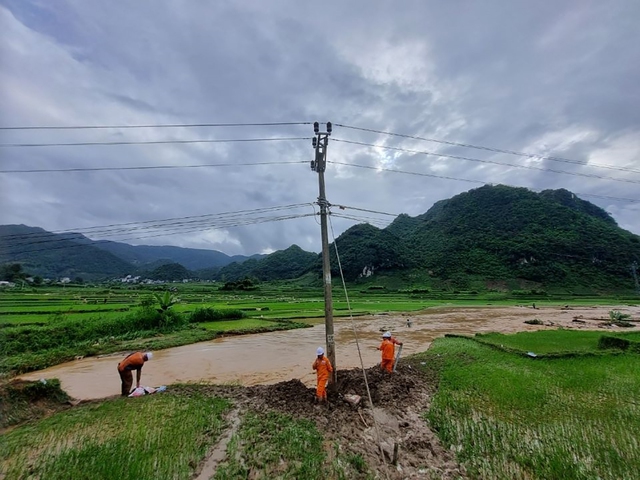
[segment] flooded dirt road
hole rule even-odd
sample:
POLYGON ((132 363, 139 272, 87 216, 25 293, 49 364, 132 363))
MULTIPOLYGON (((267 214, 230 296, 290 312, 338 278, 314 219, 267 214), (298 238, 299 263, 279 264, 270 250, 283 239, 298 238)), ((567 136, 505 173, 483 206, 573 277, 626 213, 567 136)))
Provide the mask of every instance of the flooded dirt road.
MULTIPOLYGON (((380 354, 377 349, 382 331, 390 330, 403 344, 402 356, 426 350, 434 339, 447 333, 468 334, 493 331, 507 333, 545 328, 599 329, 612 307, 549 308, 535 309, 528 307, 485 307, 481 308, 436 308, 417 313, 398 313, 335 320, 336 357, 339 369, 359 367, 360 363, 353 328, 356 330, 365 367, 369 367, 379 362, 380 354), (526 325, 523 321, 539 318, 547 325, 526 325), (576 316, 586 323, 572 322, 576 316), (412 327, 406 325, 407 319, 412 319, 412 327)), ((317 347, 325 344, 324 324, 315 324, 312 328, 222 338, 211 341, 157 351, 142 371, 142 385, 157 386, 181 382, 237 383, 245 385, 269 384, 296 378, 309 386, 315 385, 315 375, 311 368, 317 347)), ((21 376, 22 379, 59 378, 64 389, 75 399, 97 399, 119 394, 120 382, 116 367, 124 354, 115 354, 106 356, 85 358, 21 376)), ((640 320, 640 307, 615 307, 622 312, 631 314, 633 319, 640 320)), ((638 330, 637 326, 626 330, 638 330)))

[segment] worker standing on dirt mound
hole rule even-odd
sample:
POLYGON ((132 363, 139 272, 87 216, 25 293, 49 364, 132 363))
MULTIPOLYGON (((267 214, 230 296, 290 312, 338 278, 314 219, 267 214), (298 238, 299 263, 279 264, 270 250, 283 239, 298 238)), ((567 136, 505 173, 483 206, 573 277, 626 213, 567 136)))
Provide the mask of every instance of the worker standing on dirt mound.
POLYGON ((383 340, 381 344, 378 348, 382 353, 382 357, 381 366, 382 369, 392 373, 395 359, 395 345, 402 345, 402 342, 400 342, 396 339, 392 337, 391 333, 388 331, 382 335, 383 340))
POLYGON ((133 376, 132 371, 137 370, 136 383, 136 388, 140 387, 141 374, 141 370, 145 362, 151 359, 153 355, 151 352, 135 352, 130 354, 122 361, 118 365, 118 372, 120 376, 122 384, 121 395, 124 396, 129 396, 133 382, 133 376))
POLYGON ((333 368, 330 361, 324 354, 324 350, 322 347, 318 347, 316 353, 317 357, 312 366, 313 370, 316 370, 317 374, 317 385, 316 396, 318 402, 327 402, 327 395, 326 388, 331 372, 333 372, 333 368))

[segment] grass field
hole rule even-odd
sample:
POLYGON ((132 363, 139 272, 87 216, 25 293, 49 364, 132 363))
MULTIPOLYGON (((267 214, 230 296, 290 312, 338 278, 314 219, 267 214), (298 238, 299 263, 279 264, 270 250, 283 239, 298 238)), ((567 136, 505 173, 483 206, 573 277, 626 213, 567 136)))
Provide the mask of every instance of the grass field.
MULTIPOLYGON (((470 339, 458 338, 437 339, 428 351, 420 355, 426 369, 439 379, 439 388, 426 417, 445 445, 455 450, 473 478, 510 479, 636 479, 640 470, 640 447, 637 434, 640 428, 640 356, 632 354, 578 357, 547 360, 525 358, 488 347, 470 339)), ((593 350, 594 340, 590 335, 572 335, 560 330, 499 337, 500 341, 524 350, 557 351, 562 344, 567 351, 593 350)))
POLYGON ((603 332, 593 331, 563 330, 545 330, 536 332, 521 332, 511 335, 507 335, 495 333, 476 335, 476 339, 481 342, 495 345, 517 350, 524 352, 532 352, 538 354, 558 353, 571 351, 572 352, 596 352, 598 349, 598 341, 603 332))
POLYGON ((273 326, 274 322, 265 320, 250 318, 245 319, 224 321, 207 322, 199 325, 209 330, 221 332, 244 330, 248 331, 254 329, 267 328, 273 326))
POLYGON ((230 406, 226 400, 203 396, 192 390, 182 395, 179 390, 136 399, 121 399, 81 406, 4 434, 0 446, 0 472, 7 478, 88 479, 105 478, 139 480, 149 478, 189 479, 210 445, 217 439, 223 427, 222 415, 230 406))
MULTIPOLYGON (((175 385, 165 393, 134 399, 119 399, 83 405, 19 427, 3 435, 0 447, 0 478, 95 479, 191 478, 211 445, 215 443, 225 425, 222 418, 232 405, 227 400, 209 396, 196 385, 175 385)), ((249 410, 242 415, 239 427, 228 444, 226 459, 219 465, 213 478, 220 480, 243 478, 270 478, 339 479, 362 478, 367 468, 361 456, 328 451, 323 436, 313 422, 276 413, 260 413, 249 410)))
MULTIPOLYGON (((424 420, 436 431, 445 449, 453 450, 471 478, 545 480, 637 479, 640 468, 640 402, 640 354, 621 353, 536 360, 496 349, 470 338, 447 337, 436 339, 429 350, 406 359, 424 370, 427 378, 437 386, 424 420)), ((118 399, 84 405, 41 420, 24 424, 3 435, 0 444, 0 477, 11 478, 191 478, 207 449, 220 434, 222 414, 231 407, 226 401, 205 395, 198 385, 175 385, 165 393, 138 399, 118 399)), ((374 478, 375 469, 360 456, 339 452, 312 422, 278 413, 247 410, 241 416, 239 426, 228 443, 225 460, 216 468, 215 479, 256 478, 374 478)), ((598 332, 547 331, 508 335, 485 334, 479 339, 499 341, 521 351, 561 352, 596 352, 598 332)), ((637 340, 639 332, 619 335, 637 340)))
POLYGON ((263 478, 284 478, 316 480, 327 478, 325 464, 327 455, 323 447, 323 437, 312 422, 305 420, 295 420, 288 416, 274 413, 264 414, 248 412, 243 419, 239 430, 232 438, 227 449, 227 460, 220 465, 214 477, 215 480, 232 480, 242 478, 248 478, 251 473, 255 475, 256 471, 261 473, 263 478))
MULTIPOLYGON (((110 318, 124 312, 130 312, 152 297, 157 288, 138 287, 131 289, 97 286, 42 287, 25 291, 6 289, 0 290, 0 325, 27 323, 46 323, 61 316, 82 320, 95 317, 110 318)), ((199 308, 209 307, 217 309, 235 308, 243 310, 248 316, 265 319, 317 318, 324 316, 324 301, 321 288, 300 287, 290 283, 261 284, 259 291, 231 292, 220 291, 216 283, 194 284, 170 284, 163 288, 172 288, 181 301, 173 307, 178 312, 188 314, 199 308)), ((398 290, 370 290, 361 286, 349 286, 349 296, 352 310, 355 315, 396 311, 417 311, 440 305, 465 306, 509 306, 536 303, 539 307, 569 304, 577 306, 638 303, 640 299, 631 297, 620 297, 540 295, 532 296, 513 295, 506 292, 486 292, 482 293, 439 291, 414 293, 412 289, 398 290)), ((335 285, 333 290, 335 317, 349 315, 344 292, 340 285, 335 285)))
MULTIPOLYGON (((599 352, 598 342, 603 335, 601 331, 587 331, 558 329, 532 332, 522 332, 507 335, 498 333, 476 334, 474 339, 479 342, 497 346, 507 350, 511 349, 526 353, 531 352, 536 354, 591 353, 599 352)), ((640 332, 617 332, 611 333, 607 332, 607 335, 623 338, 633 341, 640 341, 640 332)))
MULTIPOLYGON (((246 333, 302 327, 299 319, 311 320, 324 318, 324 303, 321 288, 301 287, 289 282, 261 284, 259 290, 230 292, 219 290, 218 284, 173 284, 151 287, 91 286, 43 287, 24 290, 0 289, 0 375, 8 375, 40 369, 81 356, 103 354, 130 349, 165 348, 211 339, 225 332, 246 333), (197 325, 188 325, 200 310, 210 309, 230 315, 234 312, 244 317, 240 320, 210 322, 206 319, 197 325), (168 288, 180 301, 170 308, 172 316, 154 314, 158 305, 154 304, 153 295, 168 288)), ((565 305, 622 304, 630 299, 579 296, 569 299, 546 295, 529 297, 498 292, 457 292, 445 291, 429 292, 423 289, 387 290, 383 288, 352 285, 349 289, 351 313, 348 308, 344 293, 338 285, 334 287, 334 317, 392 312, 414 312, 437 306, 467 306, 474 307, 522 305, 534 301, 538 306, 565 305)))

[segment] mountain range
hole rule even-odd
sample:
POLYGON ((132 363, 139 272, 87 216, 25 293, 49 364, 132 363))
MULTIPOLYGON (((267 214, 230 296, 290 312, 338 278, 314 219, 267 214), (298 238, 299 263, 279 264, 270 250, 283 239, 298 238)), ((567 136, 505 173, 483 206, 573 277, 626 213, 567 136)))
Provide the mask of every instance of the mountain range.
POLYGON ((196 249, 171 246, 135 246, 124 243, 100 240, 96 241, 78 233, 52 233, 41 228, 22 225, 1 225, 0 230, 0 264, 13 263, 22 263, 24 271, 45 277, 57 278, 64 277, 94 280, 151 272, 166 264, 178 263, 188 270, 196 270, 210 268, 219 268, 234 262, 241 263, 249 259, 261 258, 265 255, 243 256, 230 256, 215 250, 196 249))
MULTIPOLYGON (((543 285, 578 285, 594 290, 633 289, 633 269, 640 261, 640 237, 619 227, 606 211, 564 189, 535 192, 526 189, 498 185, 481 187, 436 203, 424 214, 414 217, 402 214, 383 230, 367 224, 355 225, 340 235, 336 241, 345 278, 350 281, 371 281, 387 275, 400 275, 409 283, 444 283, 455 288, 469 288, 481 281, 486 285, 497 282, 512 281, 543 285)), ((26 272, 53 277, 63 276, 96 279, 143 272, 153 277, 154 271, 163 266, 162 276, 166 278, 174 272, 204 279, 234 281, 247 277, 262 280, 290 279, 309 274, 320 277, 321 259, 318 254, 307 252, 295 245, 269 255, 241 256, 232 257, 218 251, 162 246, 136 246, 115 242, 95 241, 76 233, 51 233, 39 228, 20 225, 0 225, 0 263, 20 262, 26 272), (181 269, 167 264, 180 264, 181 269)), ((334 245, 331 245, 332 273, 338 275, 334 245)))

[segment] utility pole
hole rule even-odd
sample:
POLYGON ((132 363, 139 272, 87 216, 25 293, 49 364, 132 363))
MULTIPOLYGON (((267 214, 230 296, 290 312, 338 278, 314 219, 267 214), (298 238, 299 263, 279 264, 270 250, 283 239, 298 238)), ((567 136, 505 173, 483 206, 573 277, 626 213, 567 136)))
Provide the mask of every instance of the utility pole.
POLYGON ((329 203, 326 198, 325 188, 324 173, 326 166, 326 158, 328 139, 332 131, 332 125, 330 121, 326 125, 326 132, 320 132, 319 122, 314 122, 314 136, 312 140, 312 145, 315 150, 315 159, 311 161, 311 169, 318 173, 319 185, 319 191, 318 204, 320 208, 323 272, 323 276, 325 307, 325 319, 326 353, 333 367, 333 371, 330 384, 335 386, 337 377, 336 376, 337 368, 336 363, 333 318, 332 293, 332 283, 328 236, 327 219, 329 203))
POLYGON ((640 295, 640 284, 637 275, 636 271, 638 267, 638 265, 637 261, 634 261, 631 266, 632 273, 634 278, 636 290, 637 294, 640 295))

